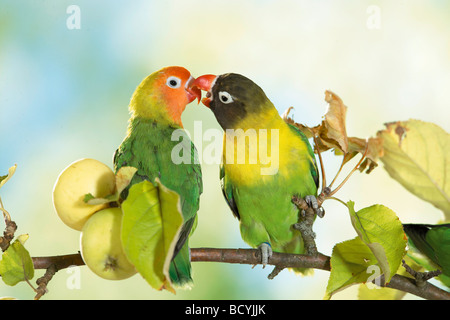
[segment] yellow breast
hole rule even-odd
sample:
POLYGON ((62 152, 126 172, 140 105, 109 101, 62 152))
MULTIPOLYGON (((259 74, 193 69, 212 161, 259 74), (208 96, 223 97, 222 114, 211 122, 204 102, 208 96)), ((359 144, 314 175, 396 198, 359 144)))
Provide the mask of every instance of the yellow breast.
POLYGON ((309 165, 308 161, 302 161, 301 157, 309 157, 307 147, 297 134, 293 132, 283 120, 283 121, 270 126, 270 128, 246 129, 227 129, 224 135, 223 146, 223 165, 228 178, 239 185, 251 185, 260 184, 272 180, 274 175, 281 177, 289 177, 292 173, 292 168, 309 165))

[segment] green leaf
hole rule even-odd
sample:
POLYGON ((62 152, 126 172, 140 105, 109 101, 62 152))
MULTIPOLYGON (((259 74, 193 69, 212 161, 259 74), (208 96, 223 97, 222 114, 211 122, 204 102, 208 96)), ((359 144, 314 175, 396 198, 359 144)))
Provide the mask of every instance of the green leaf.
POLYGON ((28 235, 20 235, 17 240, 13 242, 3 254, 0 263, 0 274, 3 281, 8 285, 13 286, 21 281, 30 280, 34 277, 34 268, 32 260, 30 255, 23 245, 23 244, 28 237, 28 235))
POLYGON ((329 280, 327 285, 325 299, 330 299, 333 294, 354 284, 361 283, 365 283, 370 277, 374 277, 374 268, 376 272, 375 276, 381 275, 381 271, 377 266, 377 260, 367 245, 358 237, 341 243, 336 244, 333 250, 330 262, 331 264, 331 271, 329 280))
POLYGON ((388 208, 382 205, 374 205, 355 212, 354 207, 354 202, 350 201, 347 204, 349 211, 352 224, 357 232, 359 237, 369 248, 376 258, 381 269, 385 277, 385 281, 389 282, 391 278, 397 271, 406 252, 406 247, 407 239, 400 221, 394 212, 388 208))
POLYGON ((412 193, 422 199, 431 203, 436 207, 442 210, 446 216, 446 220, 450 220, 450 179, 446 178, 450 176, 450 135, 444 130, 435 124, 416 120, 409 120, 409 121, 390 123, 386 125, 386 129, 378 132, 377 136, 383 138, 383 143, 384 155, 380 158, 384 165, 384 167, 391 177, 396 180, 412 193))
POLYGON ((380 287, 374 284, 370 283, 360 284, 358 291, 358 299, 361 300, 400 300, 405 296, 406 292, 399 290, 389 288, 385 287, 380 287))
POLYGON ((115 193, 102 198, 97 198, 95 197, 90 193, 86 194, 85 195, 83 201, 87 204, 92 205, 107 204, 105 203, 116 202, 119 198, 119 197, 118 193, 115 193))
POLYGON ((354 207, 354 202, 350 201, 347 204, 349 211, 352 224, 358 235, 355 239, 349 240, 338 244, 334 247, 331 258, 331 271, 325 298, 330 298, 332 294, 349 286, 354 284, 363 283, 367 281, 381 281, 378 277, 384 274, 385 283, 389 282, 392 277, 397 271, 405 254, 407 240, 401 223, 393 211, 386 207, 381 205, 374 205, 355 212, 354 207))
POLYGON ((83 201, 90 205, 95 205, 104 204, 112 202, 116 202, 119 200, 121 192, 129 185, 134 175, 137 171, 137 169, 133 167, 128 166, 126 167, 121 167, 118 171, 115 176, 116 189, 114 193, 106 196, 107 197, 98 198, 94 197, 91 193, 85 194, 83 201))
POLYGON ((137 270, 152 287, 159 290, 165 289, 175 293, 169 277, 169 268, 176 242, 183 223, 179 195, 175 192, 170 190, 161 184, 158 178, 155 182, 157 186, 148 181, 144 181, 134 185, 130 189, 127 199, 122 204, 123 217, 122 224, 122 232, 121 237, 125 252, 130 262, 135 266, 137 270))
POLYGON ((17 164, 15 164, 15 165, 9 168, 8 173, 7 175, 1 176, 0 177, 0 188, 13 176, 16 170, 17 166, 17 164))
POLYGON ((87 203, 92 200, 96 198, 90 193, 87 194, 86 193, 83 200, 86 204, 87 203))

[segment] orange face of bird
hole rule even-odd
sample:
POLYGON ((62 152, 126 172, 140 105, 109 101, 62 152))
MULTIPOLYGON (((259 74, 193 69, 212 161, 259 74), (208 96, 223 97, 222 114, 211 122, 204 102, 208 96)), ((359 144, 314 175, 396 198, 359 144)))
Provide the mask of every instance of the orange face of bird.
POLYGON ((190 86, 196 80, 191 75, 189 71, 182 67, 173 66, 164 68, 150 75, 145 79, 142 82, 136 90, 132 98, 130 105, 130 110, 135 114, 147 118, 151 118, 173 122, 181 126, 181 115, 187 104, 196 99, 201 100, 201 92, 199 88, 190 86))
POLYGON ((160 88, 160 92, 168 103, 173 105, 178 104, 182 104, 186 105, 196 99, 201 99, 201 91, 197 88, 191 88, 190 85, 195 79, 191 75, 189 71, 182 67, 166 67, 168 68, 161 69, 155 83, 156 87, 160 88))

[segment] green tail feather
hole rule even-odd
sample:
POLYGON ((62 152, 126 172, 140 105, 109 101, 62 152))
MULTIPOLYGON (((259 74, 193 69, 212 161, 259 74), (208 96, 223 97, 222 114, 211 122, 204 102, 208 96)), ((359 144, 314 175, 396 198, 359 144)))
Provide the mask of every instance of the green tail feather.
POLYGON ((173 284, 178 287, 186 288, 191 288, 193 285, 193 281, 191 277, 191 272, 190 253, 187 241, 172 261, 169 268, 169 272, 170 278, 173 284))

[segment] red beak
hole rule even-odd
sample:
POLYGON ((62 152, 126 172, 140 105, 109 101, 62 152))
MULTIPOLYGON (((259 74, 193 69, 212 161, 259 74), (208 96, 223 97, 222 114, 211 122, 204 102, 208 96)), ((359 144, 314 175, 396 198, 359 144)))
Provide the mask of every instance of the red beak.
POLYGON ((214 84, 214 83, 217 78, 217 76, 209 74, 198 77, 190 86, 195 87, 202 90, 207 91, 206 97, 202 99, 202 103, 209 108, 209 107, 211 100, 211 89, 214 84))
POLYGON ((188 103, 192 102, 193 101, 196 99, 198 100, 198 103, 200 103, 201 97, 201 91, 198 87, 193 85, 194 84, 196 79, 192 77, 188 80, 188 81, 185 88, 188 99, 188 103))

